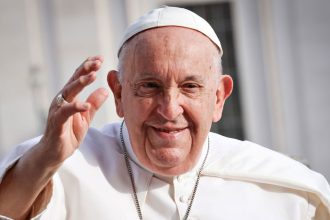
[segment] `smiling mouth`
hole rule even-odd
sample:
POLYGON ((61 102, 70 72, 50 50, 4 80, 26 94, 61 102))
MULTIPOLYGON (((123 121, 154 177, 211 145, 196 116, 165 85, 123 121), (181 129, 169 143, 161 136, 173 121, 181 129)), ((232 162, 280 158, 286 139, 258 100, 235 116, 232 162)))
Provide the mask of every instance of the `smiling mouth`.
POLYGON ((152 128, 158 132, 166 133, 171 134, 175 134, 180 132, 186 129, 186 127, 182 128, 160 128, 154 127, 152 128))

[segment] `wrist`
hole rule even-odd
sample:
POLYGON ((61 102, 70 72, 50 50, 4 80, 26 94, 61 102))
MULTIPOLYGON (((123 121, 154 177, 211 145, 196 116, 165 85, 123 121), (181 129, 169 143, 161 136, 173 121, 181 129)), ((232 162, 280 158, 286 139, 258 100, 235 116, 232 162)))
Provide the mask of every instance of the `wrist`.
POLYGON ((51 151, 51 147, 48 148, 44 143, 45 142, 40 141, 39 143, 34 146, 31 150, 24 155, 22 159, 27 163, 23 166, 29 165, 33 170, 38 171, 38 173, 42 173, 44 174, 46 178, 52 176, 63 163, 63 160, 58 156, 56 156, 56 153, 51 151))

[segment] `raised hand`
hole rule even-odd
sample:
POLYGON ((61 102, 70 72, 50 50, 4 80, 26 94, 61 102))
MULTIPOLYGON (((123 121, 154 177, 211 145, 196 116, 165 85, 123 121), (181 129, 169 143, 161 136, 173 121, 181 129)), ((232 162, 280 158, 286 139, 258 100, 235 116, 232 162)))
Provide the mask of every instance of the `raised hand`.
POLYGON ((45 132, 40 142, 23 155, 19 160, 5 175, 0 185, 0 215, 8 216, 14 219, 27 219, 27 216, 36 214, 45 209, 51 197, 52 187, 51 180, 53 175, 60 166, 64 160, 68 158, 79 146, 83 140, 93 118, 96 112, 104 102, 109 94, 105 88, 99 88, 90 94, 86 101, 79 101, 78 94, 88 85, 95 81, 96 77, 96 72, 100 69, 103 59, 100 55, 89 58, 83 62, 57 96, 62 94, 66 101, 59 103, 56 97, 50 106, 48 118, 45 132))
POLYGON ((39 144, 43 149, 45 155, 47 155, 48 165, 52 164, 56 166, 63 162, 67 158, 77 149, 83 140, 93 118, 96 112, 104 102, 109 94, 105 88, 99 88, 89 95, 86 101, 83 102, 78 99, 78 94, 88 85, 95 81, 96 77, 96 73, 101 67, 103 60, 102 56, 95 56, 87 59, 78 67, 73 75, 63 88, 58 95, 61 94, 66 101, 60 105, 55 97, 50 107, 45 133, 39 144))

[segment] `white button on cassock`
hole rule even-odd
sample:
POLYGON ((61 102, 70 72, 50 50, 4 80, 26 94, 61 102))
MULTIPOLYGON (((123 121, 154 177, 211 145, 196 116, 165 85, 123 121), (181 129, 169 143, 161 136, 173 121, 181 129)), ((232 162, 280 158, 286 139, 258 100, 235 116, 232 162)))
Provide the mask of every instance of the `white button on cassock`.
POLYGON ((185 203, 187 203, 188 204, 190 200, 189 196, 184 195, 180 197, 180 202, 185 203))

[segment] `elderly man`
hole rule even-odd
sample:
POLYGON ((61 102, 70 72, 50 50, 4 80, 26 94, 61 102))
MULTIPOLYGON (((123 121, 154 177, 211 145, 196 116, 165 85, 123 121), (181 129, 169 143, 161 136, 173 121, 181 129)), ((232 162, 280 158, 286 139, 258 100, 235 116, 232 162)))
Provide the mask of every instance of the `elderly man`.
POLYGON ((239 219, 262 219, 287 220, 310 219, 324 220, 330 218, 330 193, 329 186, 323 177, 291 159, 249 142, 231 139, 210 132, 211 123, 220 120, 226 98, 230 95, 233 83, 229 75, 221 75, 221 64, 222 48, 217 36, 207 22, 188 10, 172 7, 163 7, 150 12, 136 21, 127 30, 118 53, 119 59, 118 71, 110 71, 107 80, 114 95, 117 114, 125 119, 122 123, 110 124, 99 130, 89 128, 91 120, 108 95, 107 91, 101 88, 92 93, 85 102, 79 101, 77 97, 81 90, 95 80, 97 71, 101 66, 103 58, 99 56, 88 58, 77 70, 50 106, 47 127, 43 136, 21 144, 2 162, 0 172, 2 179, 0 187, 0 213, 3 219, 117 219, 220 219, 228 220, 239 219))

